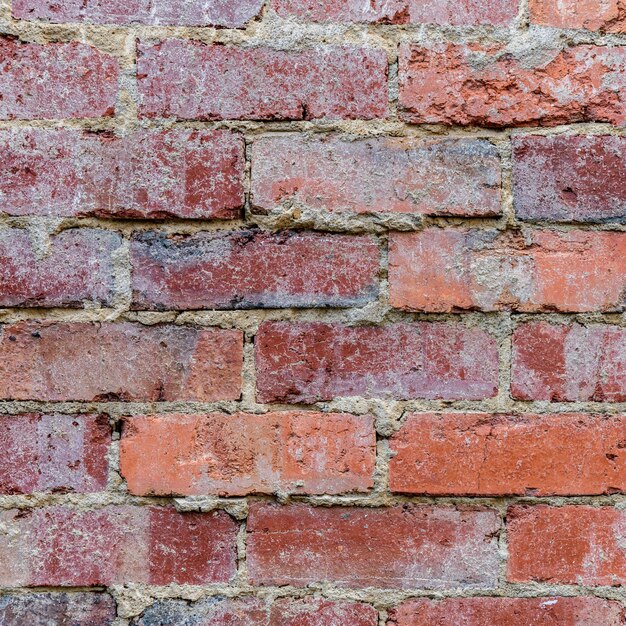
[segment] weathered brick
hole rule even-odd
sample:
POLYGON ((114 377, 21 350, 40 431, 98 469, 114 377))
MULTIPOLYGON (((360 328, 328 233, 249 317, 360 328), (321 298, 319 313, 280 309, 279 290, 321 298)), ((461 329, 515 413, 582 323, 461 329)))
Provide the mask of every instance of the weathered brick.
POLYGON ((128 218, 212 218, 229 219, 239 217, 243 203, 244 146, 242 136, 227 131, 181 130, 155 131, 135 131, 123 137, 117 137, 109 133, 89 133, 73 130, 12 129, 0 131, 0 154, 3 164, 3 176, 0 180, 0 212, 10 215, 73 216, 92 216, 128 218))
POLYGON ((485 509, 464 509, 410 505, 379 509, 348 507, 318 508, 302 505, 284 506, 254 502, 251 506, 248 520, 247 555, 248 576, 252 584, 301 586, 328 581, 340 587, 450 588, 461 584, 466 588, 483 588, 495 585, 498 571, 497 536, 500 521, 494 510, 485 509))
POLYGON ((368 236, 290 232, 272 233, 254 230, 231 232, 200 233, 186 236, 149 232, 136 235, 131 244, 133 309, 203 309, 306 307, 326 306, 343 307, 364 304, 378 296, 379 251, 376 240, 368 236))
POLYGON ((548 50, 534 57, 509 51, 501 45, 470 45, 441 43, 429 47, 407 44, 400 45, 399 68, 399 103, 403 120, 414 123, 489 126, 543 125, 548 126, 578 122, 607 122, 619 125, 626 125, 626 47, 610 47, 581 45, 562 50, 548 50))
POLYGON ((443 414, 411 414, 389 442, 393 457, 390 461, 390 487, 392 491, 436 495, 592 495, 626 491, 626 416, 599 416, 580 414, 502 416, 482 413, 447 413, 443 414))
POLYGON ((24 415, 0 415, 0 448, 4 451, 0 458, 0 493, 67 492, 92 492, 106 489, 108 467, 107 454, 111 440, 111 430, 107 416, 83 415, 57 415, 28 414, 24 415))
POLYGON ((0 120, 20 119, 24 120, 74 118, 89 118, 114 115, 120 73, 119 66, 115 58, 92 47, 78 42, 37 44, 33 43, 22 43, 9 37, 0 37, 0 72, 3 78, 0 84, 0 120))
POLYGON ((623 0, 530 0, 529 4, 530 18, 532 23, 545 26, 573 29, 584 29, 614 33, 626 33, 626 5, 623 0))
POLYGON ((120 452, 120 467, 131 493, 139 495, 193 495, 212 494, 232 496, 254 493, 339 493, 351 491, 365 491, 371 487, 375 460, 375 436, 372 417, 304 412, 282 412, 259 415, 247 414, 169 415, 129 417, 125 419, 120 452))
POLYGON ((495 340, 484 331, 455 324, 422 322, 393 324, 382 327, 349 327, 338 324, 312 323, 267 322, 260 326, 256 339, 257 397, 260 402, 314 403, 340 396, 388 397, 398 399, 422 398, 435 399, 480 399, 495 396, 498 384, 498 360, 495 340))
POLYGON ((582 312, 625 310, 624 292, 626 288, 626 234, 610 232, 531 230, 502 232, 494 229, 449 229, 432 228, 413 233, 393 233, 390 238, 389 269, 390 301, 392 306, 408 310, 443 312, 462 310, 481 310, 486 311, 511 310, 528 312, 547 311, 582 312))
POLYGON ((49 307, 81 307, 88 301, 110 306, 114 292, 112 255, 121 244, 121 237, 115 233, 101 230, 83 229, 69 229, 51 237, 48 249, 40 253, 35 248, 28 230, 12 229, 0 230, 0 306, 49 307))
POLYGON ((174 582, 182 584, 204 584, 230 581, 236 570, 236 524, 224 511, 209 513, 179 513, 172 507, 142 507, 125 505, 85 511, 58 506, 19 511, 14 509, 0 512, 0 520, 6 532, 0 535, 0 584, 7 586, 85 586, 136 583, 163 585, 174 582))
POLYGON ((269 624, 273 626, 378 626, 378 613, 372 606, 360 603, 343 601, 336 602, 318 598, 289 599, 285 598, 276 600, 271 608, 269 624))
POLYGON ((539 321, 522 324, 514 331, 513 338, 511 373, 511 391, 514 398, 523 400, 621 402, 626 401, 626 329, 617 326, 573 324, 569 325, 553 324, 539 321))
POLYGON ((116 607, 112 597, 103 593, 85 593, 41 592, 43 593, 15 594, 0 596, 0 623, 4 626, 61 626, 107 626, 112 625, 116 617, 116 607))
POLYGON ((619 626, 623 624, 624 612, 619 603, 594 597, 548 597, 526 598, 480 597, 482 598, 451 598, 440 601, 435 601, 424 599, 410 600, 391 610, 387 626, 455 626, 461 625, 466 626, 530 626, 548 626, 554 624, 577 626, 619 626))
POLYGON ((517 15, 518 5, 515 0, 471 0, 456 4, 451 0, 436 0, 428 3, 423 0, 373 0, 366 2, 358 0, 272 0, 270 6, 282 17, 293 17, 314 22, 327 22, 331 21, 357 23, 410 24, 430 24, 464 26, 481 25, 509 25, 517 15))
POLYGON ((292 135, 256 139, 252 148, 252 204, 255 209, 265 211, 286 203, 316 210, 363 213, 388 212, 461 216, 488 216, 500 214, 500 160, 495 146, 484 140, 417 141, 404 138, 380 138, 352 141, 335 136, 321 139, 292 135))
POLYGON ((217 26, 233 28, 241 28, 259 13, 264 0, 213 0, 209 2, 202 0, 183 1, 179 0, 160 0, 156 3, 149 0, 64 0, 60 3, 56 0, 14 0, 13 5, 13 16, 18 19, 41 20, 52 23, 75 22, 128 25, 135 24, 186 26, 217 26))
POLYGON ((388 109, 386 53, 380 49, 345 46, 324 46, 297 52, 264 48, 247 49, 221 45, 207 45, 198 41, 169 39, 156 44, 139 44, 137 68, 140 99, 140 115, 144 117, 172 117, 184 119, 217 120, 221 119, 292 120, 374 118, 386 116, 388 109))
POLYGON ((242 360, 242 333, 236 330, 201 329, 168 325, 148 327, 130 323, 78 323, 21 322, 0 327, 0 398, 20 400, 147 401, 194 400, 198 401, 233 400, 240 397, 242 360))
POLYGON ((626 534, 626 511, 610 507, 572 506, 554 507, 538 505, 533 507, 515 506, 509 509, 507 516, 509 555, 507 578, 510 582, 545 581, 554 584, 564 584, 620 586, 626 584, 626 552, 623 547, 626 534))
POLYGON ((626 137, 608 136, 563 136, 552 137, 532 136, 517 137, 513 141, 513 165, 515 210, 520 219, 531 220, 598 222, 626 222, 626 137))

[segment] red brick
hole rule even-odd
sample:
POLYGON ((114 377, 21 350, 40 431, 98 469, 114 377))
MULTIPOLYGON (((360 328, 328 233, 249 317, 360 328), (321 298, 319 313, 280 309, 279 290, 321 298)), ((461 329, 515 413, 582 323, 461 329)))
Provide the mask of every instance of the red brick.
POLYGON ((379 249, 374 237, 292 232, 271 233, 253 230, 233 232, 198 233, 186 236, 150 232, 136 235, 131 244, 133 309, 204 309, 306 307, 330 306, 343 307, 364 304, 378 296, 379 249))
POLYGON ((110 626, 114 623, 116 616, 116 606, 111 596, 103 593, 84 593, 43 592, 39 593, 0 595, 0 623, 4 626, 50 626, 54 625, 73 626, 110 626))
POLYGON ((515 209, 519 218, 528 220, 599 222, 626 222, 626 138, 614 136, 563 136, 552 137, 530 136, 514 138, 513 143, 513 166, 515 209))
POLYGON ((121 473, 127 481, 130 492, 137 495, 244 495, 252 493, 339 493, 353 491, 365 491, 371 487, 375 460, 375 436, 372 417, 304 412, 285 412, 257 415, 240 413, 233 415, 220 414, 194 415, 173 414, 130 417, 125 419, 120 452, 121 473))
POLYGON ((28 414, 24 415, 0 415, 0 448, 4 451, 0 458, 0 493, 73 492, 91 492, 105 490, 107 483, 108 464, 107 455, 111 439, 111 430, 107 416, 83 415, 57 415, 28 414))
POLYGON ((592 495, 626 491, 626 416, 598 416, 579 414, 504 416, 481 413, 460 413, 434 414, 410 414, 399 431, 389 440, 393 457, 390 462, 390 489, 397 492, 436 495, 592 495))
POLYGON ((380 138, 352 141, 335 136, 319 139, 293 135, 268 136, 254 141, 252 149, 252 204, 255 209, 269 210, 284 203, 317 210, 363 213, 386 212, 411 213, 428 215, 477 216, 497 215, 501 214, 500 195, 500 161, 497 150, 491 143, 481 140, 450 140, 440 141, 399 138, 380 138))
POLYGON ((626 534, 626 511, 608 507, 574 506, 553 507, 538 505, 533 507, 516 506, 509 509, 507 517, 509 552, 507 579, 512 582, 543 581, 555 584, 564 584, 620 586, 626 584, 626 552, 623 547, 626 534))
POLYGON ((533 322, 520 325, 514 332, 511 372, 511 390, 514 398, 525 400, 620 402, 626 401, 626 329, 611 325, 552 324, 545 322, 533 322))
POLYGON ((500 231, 495 230, 431 228, 415 233, 393 233, 390 238, 389 269, 390 301, 392 306, 407 310, 445 312, 461 310, 479 310, 488 311, 509 310, 529 312, 545 311, 582 312, 607 312, 624 310, 624 290, 626 286, 626 233, 579 231, 564 232, 548 230, 500 231))
POLYGON ((0 155, 5 168, 0 183, 1 212, 11 215, 74 216, 92 216, 128 218, 210 218, 229 219, 239 217, 243 203, 244 144, 241 136, 227 131, 181 130, 157 131, 137 131, 123 137, 117 137, 108 133, 89 133, 73 130, 14 129, 0 131, 0 155))
POLYGON ((617 626, 623 625, 624 613, 619 603, 593 597, 549 597, 527 598, 482 597, 480 598, 451 598, 440 601, 435 601, 424 599, 410 600, 391 610, 387 626, 456 626, 486 626, 552 626, 558 624, 574 626, 617 626))
POLYGON ((20 229, 0 230, 0 306, 53 307, 81 307, 88 301, 110 306, 114 293, 112 255, 121 244, 121 236, 112 232, 88 229, 70 229, 51 237, 48 250, 44 251, 42 256, 36 251, 28 231, 20 229))
POLYGON ((154 45, 139 44, 137 68, 140 99, 140 115, 144 117, 173 117, 183 119, 215 120, 224 119, 290 120, 374 118, 386 116, 388 109, 386 53, 380 49, 345 46, 322 46, 298 52, 261 48, 247 49, 221 45, 209 45, 196 41, 169 39, 154 45))
POLYGON ((498 384, 498 364, 496 344, 493 338, 482 330, 453 324, 424 322, 391 324, 383 327, 347 327, 339 324, 268 322, 261 325, 256 338, 257 397, 260 402, 312 403, 331 399, 338 396, 387 397, 397 399, 423 398, 432 399, 480 399, 495 396, 498 384))
POLYGON ((319 598, 288 599, 284 598, 276 601, 271 608, 269 624, 273 626, 378 626, 378 612, 370 605, 354 602, 339 601, 335 602, 319 598))
POLYGON ((115 59, 91 46, 76 42, 39 44, 22 42, 6 37, 0 37, 0 72, 3 78, 0 88, 0 120, 20 119, 24 120, 74 118, 90 118, 113 115, 118 91, 119 65, 115 59))
POLYGON ((0 329, 0 398, 20 400, 147 401, 194 400, 198 401, 233 400, 240 397, 242 359, 242 333, 236 330, 201 329, 167 325, 150 327, 129 323, 58 323, 20 322, 0 329))
POLYGON ((230 581, 235 572, 237 525, 225 512, 179 514, 173 508, 128 506, 124 505, 85 511, 79 511, 60 506, 20 511, 14 509, 0 512, 0 519, 7 533, 0 535, 0 584, 7 586, 88 586, 132 583, 163 584, 204 584, 230 581))
POLYGON ((160 0, 156 3, 149 0, 62 0, 13 0, 13 16, 18 19, 39 20, 54 23, 72 22, 104 24, 108 23, 124 25, 136 24, 186 26, 217 26, 233 28, 240 28, 257 15, 263 4, 263 0, 220 0, 208 2, 201 0, 182 1, 178 0, 160 0))
POLYGON ((330 582, 340 587, 417 588, 449 588, 461 585, 465 588, 494 586, 497 580, 498 562, 497 534, 499 530, 499 519, 494 511, 486 509, 460 509, 411 505, 378 509, 347 507, 318 508, 301 505, 284 506, 259 503, 253 503, 248 520, 247 563, 250 582, 256 585, 284 585, 305 586, 311 583, 330 582))
POLYGON ((356 0, 272 0, 270 6, 282 17, 294 17, 314 22, 327 22, 331 21, 358 23, 407 24, 430 24, 464 26, 479 25, 509 25, 517 15, 518 5, 515 0, 471 0, 456 4, 451 0, 436 0, 428 3, 423 0, 372 0, 368 2, 356 0))
POLYGON ((626 5, 623 0, 530 0, 529 7, 531 22, 539 25, 571 29, 584 29, 614 33, 626 33, 626 5))
POLYGON ((577 46, 561 51, 555 50, 536 55, 537 59, 518 56, 499 45, 434 44, 429 47, 401 44, 399 61, 399 102, 402 120, 414 123, 487 126, 543 125, 548 126, 578 122, 607 122, 619 125, 626 125, 626 47, 577 46))

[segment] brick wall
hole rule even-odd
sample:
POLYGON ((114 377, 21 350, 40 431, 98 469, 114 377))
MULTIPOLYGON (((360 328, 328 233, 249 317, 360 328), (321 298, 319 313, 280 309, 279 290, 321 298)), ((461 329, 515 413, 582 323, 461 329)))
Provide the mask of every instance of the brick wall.
POLYGON ((2 0, 0 8, 0 622, 5 626, 459 626, 510 625, 617 626, 625 623, 626 543, 626 6, 623 0, 95 0, 2 0))

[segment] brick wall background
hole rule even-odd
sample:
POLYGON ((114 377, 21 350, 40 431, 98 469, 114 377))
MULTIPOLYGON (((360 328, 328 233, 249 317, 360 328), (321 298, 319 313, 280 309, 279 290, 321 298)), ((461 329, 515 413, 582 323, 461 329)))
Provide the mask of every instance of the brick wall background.
POLYGON ((626 569, 626 132, 626 4, 621 0, 114 0, 1 0, 0 5, 0 519, 0 624, 9 625, 423 626, 468 624, 610 626, 624 624, 626 569))

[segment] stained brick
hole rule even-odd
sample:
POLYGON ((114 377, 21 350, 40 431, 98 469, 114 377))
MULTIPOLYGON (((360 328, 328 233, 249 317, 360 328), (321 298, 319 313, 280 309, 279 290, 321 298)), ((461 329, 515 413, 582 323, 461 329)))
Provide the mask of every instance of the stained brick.
POLYGON ((495 146, 484 140, 461 140, 429 141, 401 138, 381 138, 353 141, 337 136, 320 139, 291 134, 255 140, 252 150, 252 205, 258 211, 266 211, 285 204, 321 211, 367 213, 388 212, 460 216, 488 216, 500 214, 500 160, 495 146))
POLYGON ((529 5, 531 23, 546 26, 571 29, 585 29, 613 33, 626 33, 626 6, 622 0, 530 0, 529 5))

